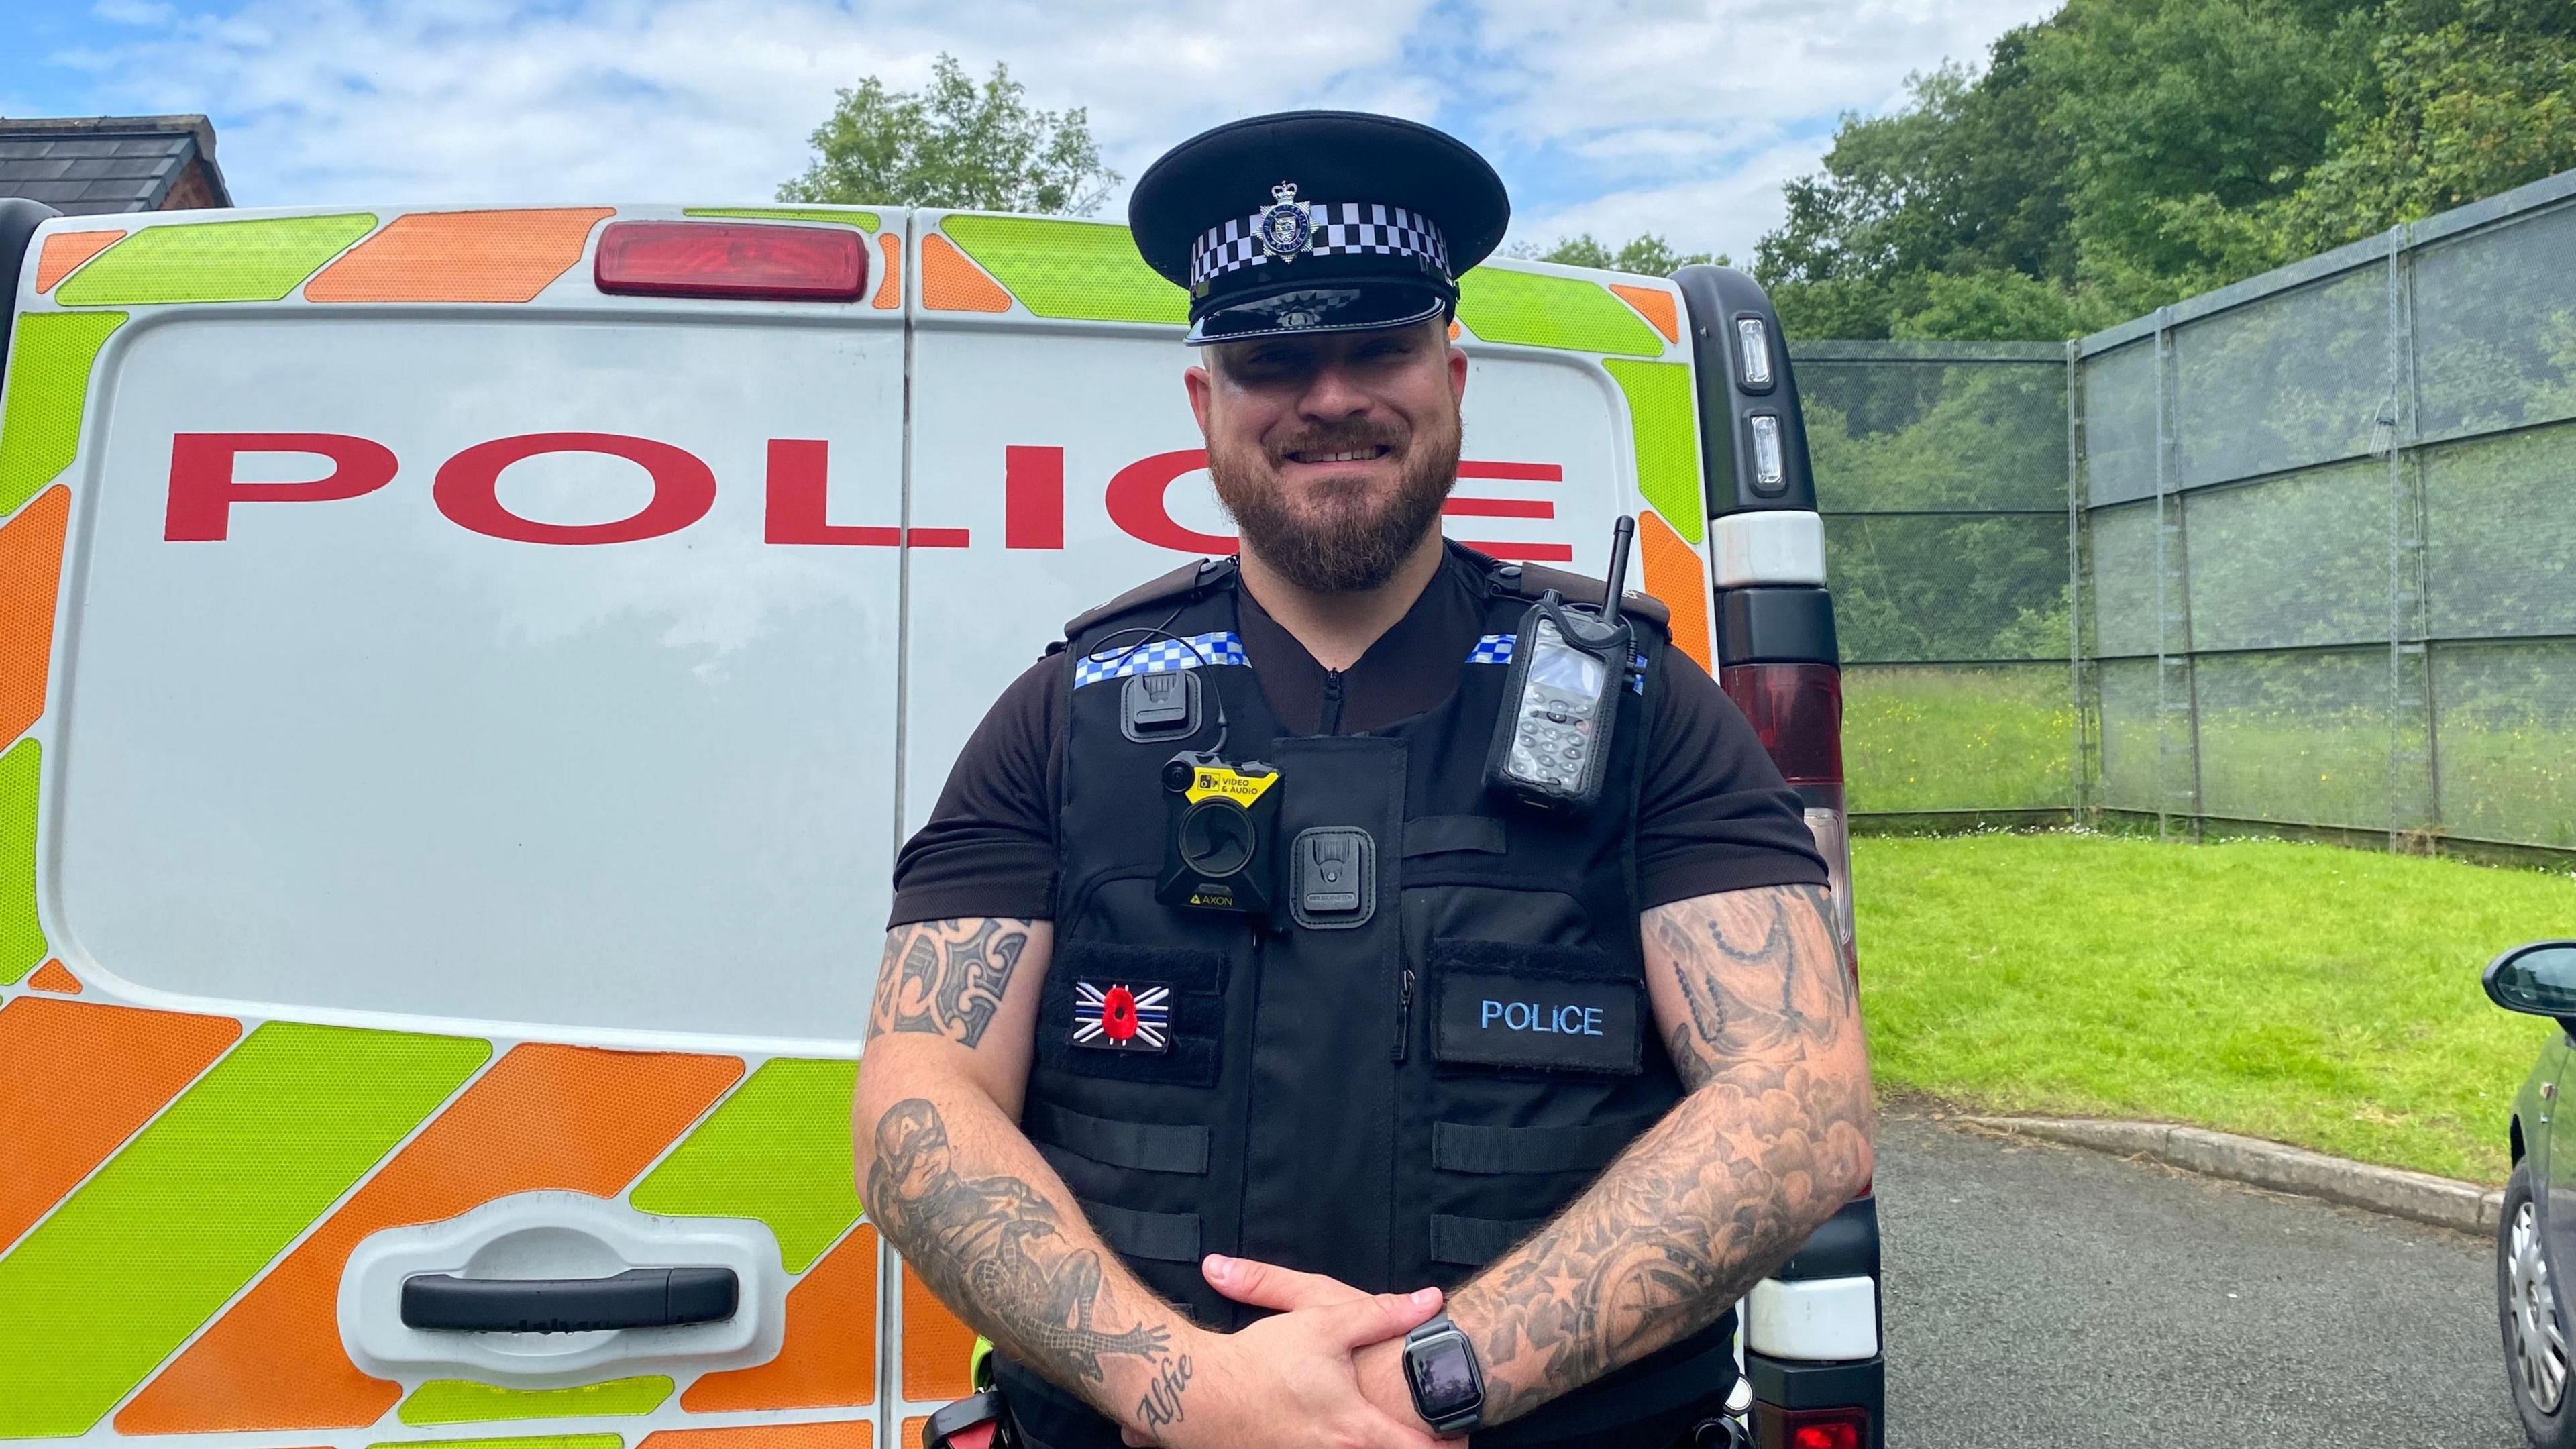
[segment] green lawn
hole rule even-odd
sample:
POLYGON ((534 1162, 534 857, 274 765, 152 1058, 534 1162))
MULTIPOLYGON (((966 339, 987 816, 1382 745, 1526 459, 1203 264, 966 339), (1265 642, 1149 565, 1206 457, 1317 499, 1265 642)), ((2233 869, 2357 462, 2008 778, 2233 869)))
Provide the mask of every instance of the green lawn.
POLYGON ((1857 812, 2064 809, 2070 804, 2072 711, 2066 665, 2061 663, 1999 666, 1848 667, 1842 672, 1845 706, 1842 738, 1850 808, 1857 812))
POLYGON ((2154 1118, 2229 1130, 2363 1159, 2500 1185, 2507 1171, 2506 1118, 2514 1093, 2555 1024, 2494 1009, 2478 988, 2479 969, 2503 946, 2550 935, 2576 936, 2576 878, 2325 846, 2249 840, 2191 847, 2065 831, 1926 838, 1864 837, 1852 842, 1864 1001, 1880 1085, 1992 1111, 2154 1118))

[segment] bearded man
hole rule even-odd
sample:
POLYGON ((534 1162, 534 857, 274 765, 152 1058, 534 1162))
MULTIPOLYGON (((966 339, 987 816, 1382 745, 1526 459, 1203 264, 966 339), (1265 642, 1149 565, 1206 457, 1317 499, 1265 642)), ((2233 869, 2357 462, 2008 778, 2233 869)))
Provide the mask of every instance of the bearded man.
POLYGON ((1130 222, 1147 263, 1190 291, 1196 365, 1182 379, 1242 551, 1173 572, 1070 622, 1065 641, 1006 691, 965 748, 930 821, 905 848, 853 1120, 866 1203, 881 1232, 952 1309, 992 1340, 1015 1435, 1030 1445, 1426 1445, 1468 1434, 1491 1446, 1685 1443, 1733 1387, 1732 1305, 1865 1184, 1871 1169, 1868 1069, 1853 990, 1829 923, 1826 874, 1792 793, 1710 676, 1667 644, 1653 601, 1629 596, 1640 649, 1600 708, 1615 712, 1598 800, 1586 811, 1530 811, 1488 788, 1487 747, 1512 710, 1501 662, 1535 597, 1603 600, 1602 582, 1502 563, 1444 541, 1437 524, 1458 463, 1468 362, 1447 333, 1459 273, 1491 253, 1509 216, 1502 183, 1472 149, 1432 129, 1384 117, 1308 111, 1232 123, 1176 147, 1138 182, 1130 222))

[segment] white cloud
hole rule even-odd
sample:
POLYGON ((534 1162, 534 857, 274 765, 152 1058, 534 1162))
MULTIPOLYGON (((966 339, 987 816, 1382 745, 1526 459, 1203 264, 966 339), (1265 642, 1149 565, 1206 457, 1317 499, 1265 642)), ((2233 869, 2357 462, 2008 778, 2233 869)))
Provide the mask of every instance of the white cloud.
MULTIPOLYGON (((2041 14, 2047 0, 1825 0, 1791 8, 1745 0, 1636 0, 1576 7, 1557 0, 1174 0, 1149 7, 1113 0, 568 0, 537 7, 506 0, 247 0, 223 14, 113 30, 88 50, 50 58, 88 73, 100 109, 214 114, 226 173, 243 203, 758 200, 804 166, 807 134, 829 111, 833 90, 873 73, 899 88, 920 84, 943 49, 979 75, 1001 59, 1042 107, 1086 106, 1107 160, 1131 180, 1173 140, 1237 115, 1301 105, 1338 105, 1436 119, 1501 155, 1525 215, 1515 234, 1539 239, 1586 227, 1608 238, 1645 230, 1742 254, 1777 211, 1777 181, 1812 166, 1836 112, 1885 108, 1909 71, 1976 54, 2001 29, 2041 14)), ((154 0, 95 0, 94 15, 123 25, 160 12, 154 0)))
POLYGON ((1611 192, 1569 205, 1516 215, 1510 240, 1543 246, 1585 232, 1614 246, 1642 233, 1658 233, 1680 252, 1707 251, 1728 255, 1738 266, 1750 266, 1758 237, 1780 223, 1783 216, 1782 183, 1813 169, 1825 143, 1788 143, 1733 161, 1719 175, 1611 192))

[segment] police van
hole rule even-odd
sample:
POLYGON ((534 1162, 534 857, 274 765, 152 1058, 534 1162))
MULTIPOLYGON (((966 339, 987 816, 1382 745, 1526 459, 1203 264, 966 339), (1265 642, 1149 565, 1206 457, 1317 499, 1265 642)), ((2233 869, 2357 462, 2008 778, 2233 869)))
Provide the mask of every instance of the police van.
MULTIPOLYGON (((926 1415, 970 1391, 975 1339, 878 1238, 853 1187, 849 1110, 894 860, 986 706, 1076 612, 1187 557, 1233 551, 1180 383, 1184 295, 1148 271, 1118 225, 900 207, 331 208, 74 217, 0 201, 0 260, 12 282, 0 407, 0 1439, 298 1449, 464 1443, 491 1449, 861 1449, 918 1442, 926 1415)), ((1450 535, 1496 557, 1598 571, 1617 515, 1636 517, 1634 586, 1669 606, 1677 646, 1717 672, 1807 803, 1850 935, 1835 642, 1797 394, 1775 315, 1742 274, 1696 266, 1669 280, 1499 260, 1464 277, 1455 338, 1472 361, 1450 535)), ((1882 1442, 1875 1213, 1863 1198, 1750 1297, 1742 1348, 1761 1443, 1856 1449, 1882 1442)))

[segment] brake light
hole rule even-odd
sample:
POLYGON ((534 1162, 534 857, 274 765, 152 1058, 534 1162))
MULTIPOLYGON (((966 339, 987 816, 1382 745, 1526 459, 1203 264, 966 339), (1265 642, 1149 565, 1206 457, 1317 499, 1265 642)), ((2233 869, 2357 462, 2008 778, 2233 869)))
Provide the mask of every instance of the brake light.
POLYGON ((601 293, 761 300, 854 301, 863 293, 868 272, 864 237, 854 228, 687 221, 630 221, 611 224, 601 235, 594 262, 595 285, 601 293))
POLYGON ((1802 799, 1804 818, 1827 865, 1837 931, 1848 964, 1856 971, 1856 931, 1852 901, 1848 823, 1840 746, 1841 701, 1838 669, 1829 663, 1749 663, 1722 668, 1719 682, 1753 726, 1767 753, 1802 799))
POLYGON ((1858 1406, 1821 1409, 1788 1410, 1757 1402, 1753 1419, 1755 1449, 1870 1449, 1869 1411, 1858 1406))
POLYGON ((1843 783, 1843 770, 1839 739, 1841 710, 1838 669, 1828 663, 1750 664, 1722 668, 1720 683, 1754 728, 1763 745, 1790 784, 1843 783))

